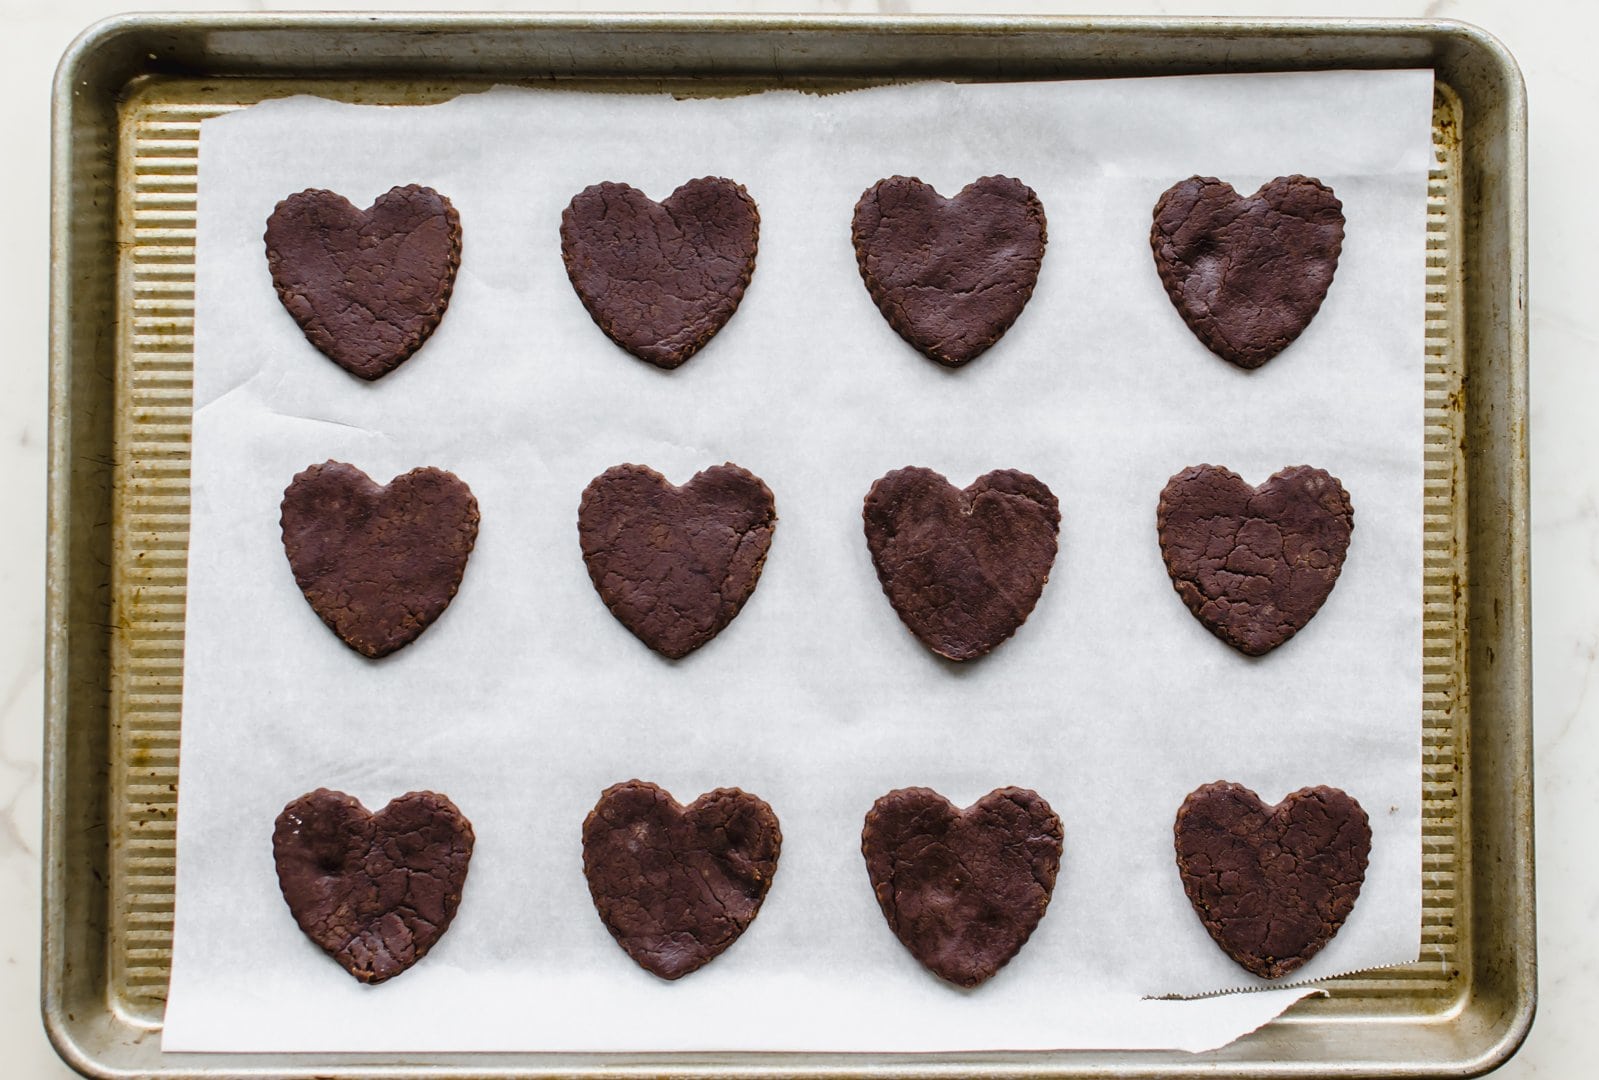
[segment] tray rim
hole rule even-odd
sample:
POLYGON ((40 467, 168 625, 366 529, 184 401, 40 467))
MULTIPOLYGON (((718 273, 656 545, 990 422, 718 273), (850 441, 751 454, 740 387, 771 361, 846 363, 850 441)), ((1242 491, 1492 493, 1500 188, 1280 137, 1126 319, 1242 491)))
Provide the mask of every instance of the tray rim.
MULTIPOLYGON (((1514 306, 1499 315, 1505 320, 1507 385, 1501 405, 1511 414, 1503 560, 1511 648, 1494 659, 1494 679, 1507 685, 1514 715, 1501 719, 1516 821, 1507 876, 1508 909, 1502 912, 1513 957, 1510 999, 1494 1021, 1495 1038, 1453 1061, 1415 1062, 1387 1075, 1475 1075, 1495 1068, 1514 1053, 1530 1028, 1537 1001, 1533 904, 1527 414, 1525 86, 1514 60, 1502 44, 1481 28, 1453 20, 1190 17, 728 15, 487 15, 464 13, 350 14, 320 13, 141 14, 112 16, 91 26, 69 46, 58 67, 53 91, 52 150, 49 535, 46 592, 45 794, 41 1008, 47 1033, 63 1060, 86 1076, 136 1075, 98 1058, 83 1042, 63 1004, 68 967, 67 874, 63 838, 71 776, 67 770, 72 590, 83 583, 73 572, 74 449, 72 297, 81 255, 74 252, 76 118, 89 91, 121 91, 142 74, 160 74, 161 59, 153 52, 117 86, 96 85, 88 78, 103 53, 126 48, 141 34, 196 31, 393 33, 510 32, 768 33, 1021 35, 1086 33, 1178 39, 1269 35, 1292 40, 1369 36, 1426 42, 1442 37, 1477 55, 1505 92, 1504 159, 1499 177, 1510 259, 1502 269, 1514 306)), ((655 1064, 598 1066, 591 1073, 818 1075, 838 1072, 837 1066, 804 1064, 807 1054, 742 1069, 708 1061, 725 1055, 636 1055, 655 1064)), ((1057 1065, 1025 1066, 1026 1055, 893 1056, 886 1071, 913 1076, 987 1070, 979 1061, 1009 1058, 1014 1074, 1063 1075, 1057 1065)), ((364 1066, 351 1054, 349 1075, 381 1075, 364 1066)), ((159 1075, 214 1074, 216 1068, 182 1069, 159 1075)), ((286 1070, 306 1065, 305 1055, 288 1056, 286 1070)), ((1286 70, 1244 63, 1230 70, 1286 70)), ((1439 67, 1434 62, 1370 65, 1439 67)))

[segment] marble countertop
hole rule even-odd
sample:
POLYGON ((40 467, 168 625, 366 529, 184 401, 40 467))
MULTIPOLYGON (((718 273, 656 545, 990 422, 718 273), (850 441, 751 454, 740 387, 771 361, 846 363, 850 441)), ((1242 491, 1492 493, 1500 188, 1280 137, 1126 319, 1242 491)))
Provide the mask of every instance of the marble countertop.
MULTIPOLYGON (((1599 431, 1589 405, 1599 394, 1599 321, 1580 295, 1588 280, 1577 274, 1593 241, 1593 215, 1565 210, 1582 205, 1574 191, 1599 164, 1592 131, 1599 76, 1586 44, 1599 37, 1599 6, 1582 0, 1355 0, 1339 3, 1298 0, 1170 0, 1129 5, 1109 0, 1008 0, 989 6, 973 0, 638 0, 465 4, 468 9, 643 10, 984 13, 1314 15, 1453 18, 1479 24, 1505 41, 1524 69, 1530 102, 1533 590, 1540 997, 1537 1021, 1525 1046, 1497 1077, 1588 1076, 1591 1045, 1583 1035, 1599 1002, 1599 864, 1590 858, 1588 825, 1599 808, 1599 688, 1591 686, 1599 669, 1599 468, 1599 431)), ((0 593, 12 598, 0 627, 0 913, 0 1045, 6 1048, 5 1076, 22 1080, 72 1076, 43 1037, 38 995, 43 597, 45 539, 49 141, 50 80, 56 60, 76 33, 102 16, 122 11, 215 8, 205 1, 59 0, 49 5, 2 0, 11 47, 3 76, 10 105, 0 117, 8 160, 3 182, 13 213, 6 259, 0 261, 0 294, 12 297, 15 324, 0 407, 0 505, 12 507, 0 539, 0 593)), ((447 0, 252 4, 249 9, 440 9, 447 0)))

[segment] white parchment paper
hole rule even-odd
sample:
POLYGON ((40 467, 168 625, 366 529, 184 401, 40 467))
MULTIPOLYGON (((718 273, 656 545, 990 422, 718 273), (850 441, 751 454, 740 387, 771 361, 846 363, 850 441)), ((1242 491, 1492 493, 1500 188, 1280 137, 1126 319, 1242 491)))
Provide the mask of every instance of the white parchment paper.
POLYGON ((193 490, 175 939, 166 1050, 331 1051, 721 1049, 925 1050, 1217 1046, 1264 1022, 1305 991, 1283 989, 1186 1002, 1143 998, 1263 986, 1219 952, 1188 905, 1174 866, 1171 823, 1186 792, 1225 777, 1274 800, 1306 784, 1342 786, 1366 807, 1375 833, 1370 869, 1355 912, 1304 978, 1415 960, 1419 944, 1424 220, 1431 72, 1349 72, 1013 85, 924 84, 823 97, 781 92, 721 101, 500 90, 428 108, 358 107, 299 97, 204 122, 200 160, 193 490), (863 813, 890 788, 927 784, 961 805, 1010 783, 1039 790, 1065 822, 1065 857, 1051 907, 1025 950, 989 984, 968 993, 939 982, 898 945, 877 909, 858 848, 863 813), (688 799, 733 784, 766 798, 782 820, 783 858, 764 909, 744 937, 708 968, 669 985, 632 964, 595 916, 581 868, 579 828, 603 787, 638 776, 688 799), (474 822, 478 840, 459 916, 427 960, 388 985, 358 986, 299 932, 278 892, 269 843, 274 817, 291 798, 324 784, 378 806, 413 788, 446 792, 474 822), (877 476, 908 463, 935 467, 961 486, 994 467, 1024 468, 1049 483, 1063 506, 1061 552, 1036 612, 994 655, 960 667, 935 658, 904 629, 880 591, 861 532, 860 501, 877 476), (608 614, 587 579, 574 524, 580 490, 610 464, 645 462, 677 482, 724 460, 751 468, 775 491, 780 521, 759 590, 718 639, 676 664, 653 655, 608 614), (419 464, 454 470, 481 502, 481 534, 454 605, 414 645, 380 662, 365 661, 326 631, 296 588, 279 541, 279 499, 296 471, 333 457, 384 481, 419 464), (313 350, 275 297, 262 249, 263 224, 278 199, 309 186, 335 189, 363 207, 391 186, 416 181, 449 195, 464 224, 464 257, 448 315, 421 353, 375 385, 353 379, 313 350), (738 178, 759 203, 762 221, 756 276, 737 315, 700 355, 668 374, 624 354, 595 328, 566 280, 557 239, 560 210, 586 184, 623 179, 658 199, 702 174, 738 178), (1343 576, 1319 615, 1290 643, 1262 659, 1245 659, 1203 630, 1172 591, 1155 539, 1155 501, 1169 475, 1200 461, 1227 465, 1254 483, 1293 463, 1328 468, 1352 493, 1356 527, 1343 576), (1319 177, 1344 201, 1348 236, 1327 302, 1302 338, 1262 370, 1245 374, 1206 352, 1163 295, 1148 247, 1151 208, 1165 187, 1194 173, 1224 177, 1243 192, 1295 171, 1319 177), (917 175, 948 195, 985 173, 1021 177, 1045 204, 1050 240, 1035 296, 1004 340, 966 368, 948 372, 914 352, 884 322, 858 279, 848 226, 862 190, 893 173, 917 175))

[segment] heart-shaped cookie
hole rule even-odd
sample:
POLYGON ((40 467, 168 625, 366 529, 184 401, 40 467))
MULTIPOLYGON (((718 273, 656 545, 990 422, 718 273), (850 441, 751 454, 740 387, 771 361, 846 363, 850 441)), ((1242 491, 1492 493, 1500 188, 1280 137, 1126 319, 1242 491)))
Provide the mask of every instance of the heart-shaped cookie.
POLYGON ((412 792, 397 798, 374 815, 350 795, 322 788, 293 800, 278 816, 273 835, 274 856, 281 892, 301 930, 360 982, 379 983, 404 972, 428 953, 448 929, 460 903, 475 838, 471 824, 448 798, 432 792, 412 792))
POLYGON ((608 787, 583 824, 584 870, 599 917, 619 944, 641 967, 665 979, 674 980, 709 963, 736 941, 757 916, 775 873, 782 839, 777 818, 764 800, 735 788, 713 789, 685 808, 655 784, 634 780, 608 787))
POLYGON ((1156 204, 1151 239, 1156 265, 1164 286, 1181 317, 1207 348, 1240 368, 1253 369, 1264 364, 1295 340, 1317 314, 1337 269, 1344 232, 1342 205, 1331 189, 1312 178, 1297 175, 1277 178, 1246 199, 1229 184, 1212 177, 1193 177, 1169 188, 1156 204))
POLYGON ((1176 857, 1185 892, 1211 937, 1235 961, 1261 978, 1276 979, 1303 966, 1333 938, 1351 912, 1363 883, 1373 837, 1366 814, 1357 801, 1341 790, 1326 787, 1304 788, 1270 808, 1250 789, 1228 782, 1215 782, 1188 794, 1175 819, 1176 857))
POLYGON ((965 810, 957 810, 945 797, 927 788, 899 789, 879 798, 865 818, 861 846, 876 898, 892 931, 917 960, 939 977, 964 987, 974 987, 995 975, 1027 942, 1048 907, 1064 848, 1062 824, 1044 799, 1031 790, 1009 787, 991 792, 965 810))
POLYGON ((714 638, 738 613, 758 583, 777 520, 773 494, 758 477, 731 463, 705 469, 679 488, 645 465, 615 465, 589 483, 581 498, 577 523, 581 547, 593 585, 612 614, 645 644, 669 658, 678 659, 714 638))
POLYGON ((1031 187, 1006 176, 982 177, 948 200, 917 178, 894 176, 877 182, 860 197, 853 214, 852 233, 859 269, 869 293, 891 326, 909 343, 935 361, 950 366, 962 366, 992 346, 1015 322, 1034 291, 1047 240, 1045 211, 1031 187))
POLYGON ((459 217, 448 199, 430 188, 413 185, 393 188, 363 212, 334 191, 310 189, 281 200, 268 220, 265 238, 268 263, 279 298, 313 345, 341 367, 363 379, 374 380, 393 370, 415 353, 437 328, 447 308, 460 262, 462 235, 459 217))
POLYGON ((1162 553, 1176 591, 1199 621, 1221 639, 1247 655, 1258 656, 1278 647, 1303 628, 1322 606, 1340 575, 1350 541, 1353 515, 1350 499, 1338 479, 1319 469, 1301 465, 1282 469, 1256 489, 1226 468, 1200 464, 1171 477, 1161 494, 1156 519, 1162 553))
POLYGON ((573 287, 596 324, 617 344, 639 358, 666 370, 678 367, 704 346, 733 316, 753 275, 760 220, 755 202, 740 184, 718 176, 689 180, 659 204, 628 184, 608 182, 590 186, 573 198, 561 218, 562 255, 573 287))
POLYGON ((1046 583, 1056 555, 1060 515, 1057 501, 1046 485, 1029 474, 1007 469, 989 472, 961 491, 931 469, 907 466, 879 478, 865 498, 863 514, 867 542, 884 592, 904 623, 932 652, 958 662, 983 656, 1012 635, 1031 613, 1046 583))
POLYGON ((451 473, 435 468, 417 468, 382 487, 353 465, 330 461, 298 473, 285 491, 281 507, 282 540, 296 581, 312 608, 343 642, 367 657, 382 657, 412 642, 441 615, 456 594, 478 532, 478 504, 467 485, 451 473))

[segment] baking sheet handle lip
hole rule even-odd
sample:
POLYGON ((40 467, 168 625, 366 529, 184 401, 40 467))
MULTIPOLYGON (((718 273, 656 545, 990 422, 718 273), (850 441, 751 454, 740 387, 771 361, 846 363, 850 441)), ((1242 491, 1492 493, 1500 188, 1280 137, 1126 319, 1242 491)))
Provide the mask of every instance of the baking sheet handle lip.
POLYGON ((1509 897, 1498 928, 1512 943, 1508 992, 1499 1016, 1486 1019, 1488 1042, 1474 1057, 1454 1063, 1453 1076, 1480 1076, 1503 1066, 1524 1044, 1536 1016, 1538 998, 1534 842, 1534 774, 1530 562, 1530 454, 1528 442, 1529 354, 1527 199, 1527 108, 1525 78, 1512 53, 1500 39, 1474 24, 1450 20, 1447 30, 1475 53, 1503 96, 1505 153, 1499 178, 1504 192, 1503 246, 1505 279, 1503 356, 1508 392, 1500 403, 1507 416, 1509 460, 1504 521, 1508 642, 1495 663, 1495 679, 1505 684, 1510 724, 1504 738, 1504 768, 1513 778, 1515 812, 1522 820, 1508 830, 1510 849, 1502 862, 1509 897))
POLYGON ((76 81, 78 41, 73 43, 58 66, 53 84, 51 171, 48 442, 44 671, 42 876, 41 887, 41 1018, 47 1037, 61 1060, 80 1074, 92 1076, 96 1065, 66 1027, 63 993, 65 977, 64 932, 61 922, 65 881, 60 861, 63 806, 67 784, 64 746, 65 690, 70 503, 67 426, 62 412, 67 395, 68 370, 66 312, 71 283, 66 253, 71 215, 71 177, 72 83, 76 81))
MULTIPOLYGON (((89 677, 74 671, 71 599, 78 570, 73 566, 74 506, 87 496, 75 489, 73 423, 87 424, 90 419, 70 417, 75 363, 87 362, 73 356, 74 280, 83 268, 75 262, 72 236, 82 203, 111 193, 78 191, 75 174, 76 136, 85 112, 103 104, 91 96, 105 88, 92 71, 101 50, 150 21, 140 16, 120 16, 99 21, 69 44, 57 66, 52 83, 50 248, 48 449, 43 722, 43 810, 41 884, 40 1014, 45 1034, 60 1060, 82 1076, 113 1078, 131 1074, 99 1060, 85 1038, 89 1030, 69 1012, 68 849, 66 834, 74 778, 68 774, 68 749, 72 723, 70 690, 74 679, 89 677)), ((78 722, 97 723, 103 718, 90 716, 78 722)))
POLYGON ((1525 79, 1511 52, 1501 41, 1483 29, 1463 23, 1472 44, 1483 51, 1504 92, 1506 152, 1501 179, 1506 193, 1506 354, 1510 366, 1508 412, 1511 433, 1507 527, 1509 624, 1514 647, 1499 666, 1500 676, 1511 681, 1516 711, 1525 722, 1512 724, 1507 743, 1507 764, 1516 781, 1518 814, 1525 814, 1525 826, 1511 829, 1511 902, 1505 920, 1516 944, 1511 1006, 1499 1039, 1482 1055, 1479 1076, 1505 1064, 1525 1042, 1536 1016, 1538 995, 1535 873, 1534 708, 1532 680, 1529 395, 1527 103, 1525 79))
POLYGON ((1185 34, 1202 31, 1229 35, 1242 30, 1321 36, 1330 31, 1379 34, 1465 32, 1507 53, 1503 43, 1476 23, 1452 18, 1355 16, 1349 17, 1213 15, 1094 15, 1039 13, 989 14, 900 13, 644 12, 610 12, 368 11, 234 11, 198 12, 131 12, 109 15, 91 22, 68 47, 68 53, 125 31, 168 28, 192 30, 200 23, 207 29, 323 29, 336 26, 358 29, 409 27, 433 30, 443 24, 447 29, 560 27, 603 31, 611 28, 724 29, 730 32, 807 27, 843 31, 865 28, 943 28, 972 32, 1001 27, 1185 34))
MULTIPOLYGON (((1499 1013, 1481 1016, 1481 1041, 1467 1058, 1414 1067, 1414 1075, 1480 1076, 1500 1068, 1522 1048, 1534 1022, 1538 1000, 1534 845, 1533 730, 1530 587, 1530 460, 1528 443, 1527 178, 1527 106, 1524 74, 1507 45, 1487 30, 1462 20, 1439 20, 1435 28, 1457 41, 1502 98, 1504 153, 1498 178, 1502 189, 1504 294, 1495 314, 1504 319, 1501 360, 1507 365, 1505 398, 1498 403, 1506 415, 1508 475, 1504 490, 1505 593, 1509 608, 1494 676, 1506 689, 1500 718, 1509 720, 1503 740, 1504 768, 1513 778, 1513 811, 1520 820, 1508 829, 1509 849, 1501 863, 1508 895, 1495 930, 1512 944, 1506 992, 1498 998, 1499 1013)), ((1432 65, 1442 78, 1445 58, 1439 56, 1432 65)), ((1465 1008, 1486 1004, 1474 993, 1465 1008)))
POLYGON ((115 45, 122 37, 149 32, 193 30, 198 21, 214 31, 268 31, 272 30, 458 32, 490 30, 585 30, 601 33, 668 31, 784 33, 805 30, 840 33, 891 32, 979 34, 1041 32, 1082 32, 1172 36, 1276 35, 1289 37, 1350 36, 1430 37, 1442 34, 1460 38, 1492 54, 1495 63, 1513 77, 1519 94, 1525 98, 1521 72, 1507 46, 1490 32, 1465 20, 1403 17, 1286 17, 1014 14, 1006 15, 771 13, 691 13, 563 12, 508 13, 470 12, 233 12, 192 13, 119 13, 92 22, 69 44, 57 66, 54 88, 55 101, 71 93, 70 76, 90 54, 115 45))

